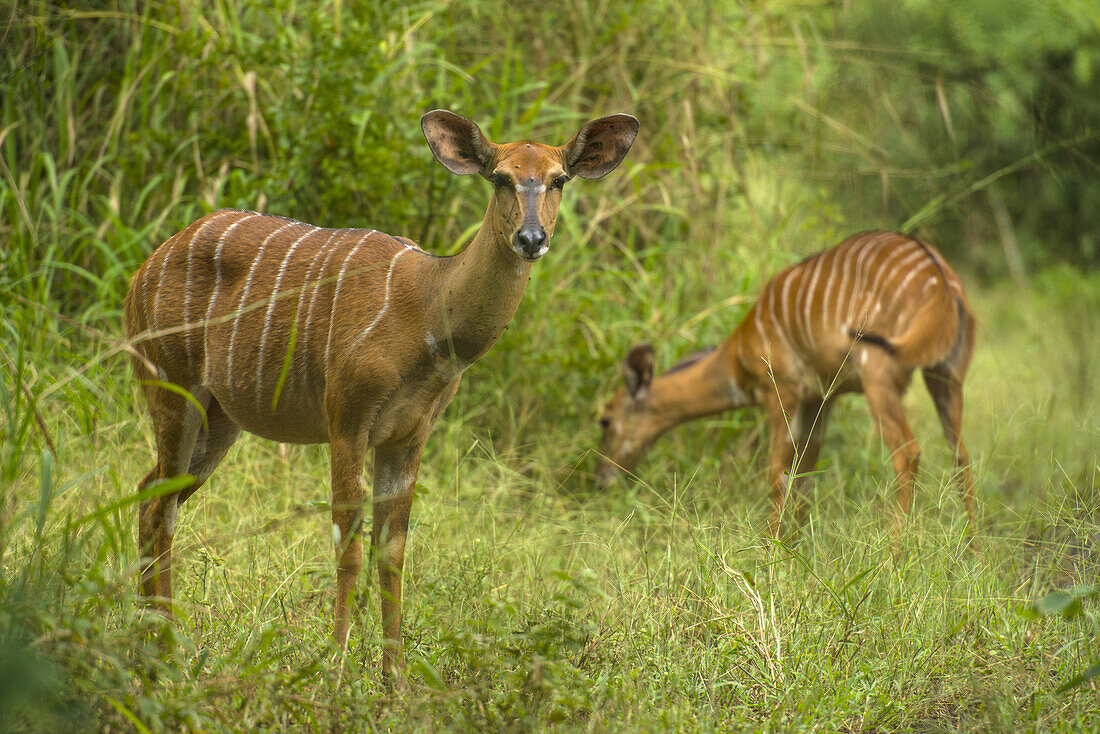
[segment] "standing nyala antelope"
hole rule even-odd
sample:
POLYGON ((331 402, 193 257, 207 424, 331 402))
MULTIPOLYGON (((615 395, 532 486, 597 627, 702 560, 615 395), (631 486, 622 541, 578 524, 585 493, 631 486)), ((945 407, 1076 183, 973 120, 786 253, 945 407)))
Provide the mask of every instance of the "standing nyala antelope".
POLYGON ((907 513, 919 452, 903 412, 902 399, 915 368, 920 368, 954 455, 957 476, 968 515, 973 522, 973 483, 961 434, 962 384, 973 353, 975 322, 959 279, 936 250, 915 238, 892 232, 861 233, 780 272, 765 285, 755 304, 731 335, 716 349, 690 358, 654 379, 653 349, 646 343, 632 347, 622 366, 625 385, 611 398, 600 420, 604 436, 596 475, 608 484, 620 470, 632 471, 652 443, 667 430, 685 421, 749 405, 764 406, 770 433, 769 471, 773 505, 771 531, 779 534, 784 501, 793 476, 799 486, 817 462, 821 441, 835 397, 846 392, 864 392, 872 415, 888 447, 897 476, 897 507, 907 513))
POLYGON ((177 510, 209 477, 242 430, 279 442, 331 444, 331 516, 336 538, 335 642, 346 645, 349 626, 349 598, 362 565, 361 524, 364 516, 362 474, 366 451, 374 449, 372 551, 378 554, 383 637, 383 675, 400 677, 403 664, 401 628, 401 576, 413 489, 423 447, 437 419, 457 391, 462 373, 496 343, 516 311, 534 262, 549 250, 564 184, 573 177, 600 178, 615 169, 637 135, 638 120, 620 113, 587 123, 567 145, 558 148, 531 142, 496 144, 487 139, 476 124, 452 112, 437 110, 422 116, 421 127, 435 158, 454 174, 479 174, 494 185, 482 226, 465 251, 450 257, 432 257, 409 240, 366 229, 330 229, 252 212, 222 209, 198 220, 160 246, 133 276, 126 302, 127 324, 154 427, 158 463, 139 484, 141 489, 168 478, 191 475, 186 487, 140 502, 139 551, 143 559, 140 592, 170 614, 172 538, 177 510))

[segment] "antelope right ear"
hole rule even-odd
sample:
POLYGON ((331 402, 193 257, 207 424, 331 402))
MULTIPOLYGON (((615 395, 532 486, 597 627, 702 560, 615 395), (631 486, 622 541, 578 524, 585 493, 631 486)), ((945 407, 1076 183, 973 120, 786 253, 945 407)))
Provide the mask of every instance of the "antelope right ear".
POLYGON ((632 397, 636 399, 644 398, 652 381, 654 370, 654 351, 651 345, 643 342, 632 347, 623 362, 622 369, 625 386, 632 397))
POLYGON ((585 125, 565 147, 566 155, 566 169, 569 174, 588 179, 601 178, 616 168, 628 152, 638 133, 639 121, 629 114, 616 114, 597 119, 585 125))
POLYGON ((473 174, 485 171, 490 161, 494 144, 487 139, 475 123, 460 115, 446 110, 434 110, 423 115, 421 119, 421 127, 430 148, 437 159, 451 172, 461 175, 473 174))

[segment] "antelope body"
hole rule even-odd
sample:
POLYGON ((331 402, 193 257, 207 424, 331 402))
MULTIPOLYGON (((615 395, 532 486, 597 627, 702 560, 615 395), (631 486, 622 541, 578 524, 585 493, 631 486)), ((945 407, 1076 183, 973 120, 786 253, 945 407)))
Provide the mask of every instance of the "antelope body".
POLYGON ((420 456, 431 429, 456 392, 463 371, 484 354, 502 334, 519 304, 533 262, 546 253, 554 228, 563 185, 570 177, 599 178, 615 168, 629 149, 639 125, 630 115, 612 115, 589 123, 564 147, 531 143, 493 144, 472 121, 438 109, 425 115, 420 123, 433 153, 452 173, 481 175, 495 184, 482 227, 467 248, 453 257, 432 257, 409 240, 370 230, 321 228, 284 218, 226 209, 199 219, 158 248, 132 277, 125 313, 155 430, 158 461, 139 486, 188 473, 194 479, 180 490, 142 501, 139 511, 139 549, 144 561, 140 590, 167 609, 171 596, 171 544, 177 508, 207 480, 242 430, 284 443, 331 443, 332 520, 336 537, 337 583, 334 639, 346 644, 349 624, 349 598, 362 564, 363 464, 367 449, 374 449, 372 551, 377 551, 384 639, 383 674, 399 676, 402 663, 400 600, 406 531, 420 456))
POLYGON ((961 436, 962 384, 972 355, 975 322, 960 280, 937 251, 915 238, 889 231, 858 234, 777 274, 765 286, 745 318, 720 346, 653 378, 653 349, 645 344, 633 347, 623 364, 624 386, 612 398, 601 417, 603 444, 597 474, 606 483, 620 470, 632 470, 656 438, 672 427, 692 419, 753 404, 765 408, 770 432, 769 473, 773 499, 772 532, 779 533, 788 484, 813 468, 835 396, 848 392, 864 392, 872 415, 890 451, 898 482, 897 505, 906 513, 920 454, 903 412, 902 399, 914 369, 921 369, 951 448, 967 512, 973 518, 972 482, 968 456, 961 436))

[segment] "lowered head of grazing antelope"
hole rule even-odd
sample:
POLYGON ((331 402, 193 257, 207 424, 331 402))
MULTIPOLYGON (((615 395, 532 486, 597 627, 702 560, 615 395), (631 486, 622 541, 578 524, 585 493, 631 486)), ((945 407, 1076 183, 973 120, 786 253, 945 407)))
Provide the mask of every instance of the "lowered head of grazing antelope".
POLYGON ((599 421, 602 433, 601 443, 596 466, 596 476, 601 485, 608 486, 616 480, 621 472, 632 472, 645 453, 662 431, 658 414, 653 411, 648 400, 654 365, 653 350, 649 344, 638 344, 630 350, 622 366, 623 386, 616 391, 603 410, 599 421))
POLYGON ((654 380, 654 351, 651 345, 644 343, 633 346, 622 363, 623 384, 605 406, 600 418, 602 437, 596 468, 597 479, 603 487, 612 484, 622 472, 631 473, 659 436, 684 420, 686 416, 697 417, 748 404, 749 400, 732 381, 726 380, 718 396, 702 395, 698 389, 700 375, 713 371, 725 356, 723 348, 702 350, 685 358, 654 380))
POLYGON ((574 176, 589 179, 601 178, 616 168, 631 147, 639 127, 638 119, 626 114, 614 114, 589 122, 565 146, 555 147, 533 142, 518 142, 499 145, 490 141, 475 123, 453 112, 438 109, 423 116, 421 125, 433 153, 446 168, 459 175, 478 174, 494 185, 484 224, 509 245, 512 252, 525 262, 535 262, 547 252, 554 230, 563 187, 574 176))

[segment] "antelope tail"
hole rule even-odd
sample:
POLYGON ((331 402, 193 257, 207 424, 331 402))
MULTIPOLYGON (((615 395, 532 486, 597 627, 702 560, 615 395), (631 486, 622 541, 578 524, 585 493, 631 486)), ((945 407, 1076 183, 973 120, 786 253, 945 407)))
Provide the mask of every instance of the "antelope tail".
POLYGON ((860 341, 880 347, 896 357, 903 366, 910 368, 927 367, 945 361, 955 362, 970 328, 968 311, 961 300, 944 289, 936 296, 924 302, 913 316, 910 328, 900 336, 890 339, 872 332, 859 332, 853 329, 849 333, 853 340, 860 341))

